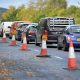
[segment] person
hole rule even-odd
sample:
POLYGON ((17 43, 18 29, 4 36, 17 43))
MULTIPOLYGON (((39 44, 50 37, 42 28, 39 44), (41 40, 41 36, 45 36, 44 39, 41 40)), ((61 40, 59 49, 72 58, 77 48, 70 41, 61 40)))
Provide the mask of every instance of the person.
POLYGON ((16 24, 13 24, 11 28, 11 33, 12 35, 16 35, 17 31, 16 24))

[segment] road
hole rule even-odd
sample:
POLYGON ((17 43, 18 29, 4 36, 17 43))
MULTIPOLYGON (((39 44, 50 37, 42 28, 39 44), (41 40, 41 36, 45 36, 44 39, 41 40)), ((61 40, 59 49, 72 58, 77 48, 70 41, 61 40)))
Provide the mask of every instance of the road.
MULTIPOLYGON (((67 68, 68 52, 65 52, 61 50, 57 50, 56 46, 55 48, 47 48, 48 54, 49 55, 51 56, 47 58, 43 58, 35 57, 40 54, 41 47, 38 47, 33 44, 28 44, 28 51, 23 51, 19 50, 21 49, 21 43, 19 42, 17 42, 17 46, 10 46, 10 39, 7 39, 8 42, 6 43, 2 43, 1 41, 1 37, 0 40, 0 80, 80 80, 80 69, 75 70, 65 69, 66 68, 67 68)), ((77 62, 78 67, 80 68, 80 51, 75 51, 77 62)))

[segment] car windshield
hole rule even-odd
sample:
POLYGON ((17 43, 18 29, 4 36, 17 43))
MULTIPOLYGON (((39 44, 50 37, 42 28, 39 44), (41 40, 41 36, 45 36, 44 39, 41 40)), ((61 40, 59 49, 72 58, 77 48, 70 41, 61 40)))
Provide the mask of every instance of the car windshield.
POLYGON ((29 24, 23 24, 19 27, 21 28, 22 27, 23 28, 27 28, 29 24))
POLYGON ((75 33, 80 33, 80 27, 78 26, 74 26, 76 27, 71 27, 70 30, 70 32, 75 33))

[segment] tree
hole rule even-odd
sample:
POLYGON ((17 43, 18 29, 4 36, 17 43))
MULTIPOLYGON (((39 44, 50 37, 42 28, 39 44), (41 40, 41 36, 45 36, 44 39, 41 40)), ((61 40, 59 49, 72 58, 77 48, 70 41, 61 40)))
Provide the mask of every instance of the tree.
POLYGON ((71 17, 75 18, 76 22, 76 23, 80 23, 80 8, 75 6, 73 6, 67 7, 67 3, 66 0, 30 0, 29 4, 26 8, 25 6, 27 5, 22 5, 16 9, 14 6, 10 6, 8 10, 3 14, 2 19, 5 20, 12 20, 10 21, 19 20, 25 20, 23 21, 27 20, 25 21, 39 22, 40 19, 44 17, 53 17, 57 16, 61 17, 62 15, 62 17, 66 16, 67 17, 71 17))
POLYGON ((10 6, 8 10, 4 13, 3 12, 2 19, 4 20, 6 20, 11 21, 9 20, 14 21, 15 20, 16 12, 16 10, 14 6, 10 6))

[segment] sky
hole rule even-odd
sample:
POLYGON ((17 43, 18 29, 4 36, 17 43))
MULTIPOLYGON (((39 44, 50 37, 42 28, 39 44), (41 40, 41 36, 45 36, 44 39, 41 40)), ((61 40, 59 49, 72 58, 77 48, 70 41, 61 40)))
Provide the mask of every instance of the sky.
POLYGON ((72 5, 79 6, 80 8, 80 0, 65 0, 68 2, 68 6, 72 5))
POLYGON ((22 5, 23 4, 27 5, 29 1, 30 0, 0 0, 0 7, 7 8, 10 6, 15 6, 16 8, 22 5))
MULTIPOLYGON (((16 7, 16 8, 23 4, 26 5, 29 3, 29 0, 0 0, 0 7, 7 8, 11 5, 16 7)), ((65 0, 68 2, 68 6, 73 5, 79 6, 80 8, 80 0, 65 0)))

